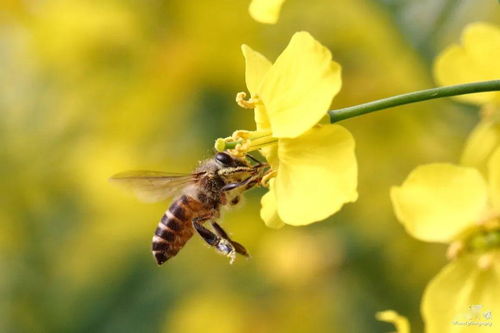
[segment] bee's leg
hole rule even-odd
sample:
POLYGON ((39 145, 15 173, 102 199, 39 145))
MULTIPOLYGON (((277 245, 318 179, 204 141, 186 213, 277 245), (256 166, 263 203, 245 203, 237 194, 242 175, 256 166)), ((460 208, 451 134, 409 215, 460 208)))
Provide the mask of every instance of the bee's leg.
POLYGON ((199 220, 193 219, 192 223, 194 228, 197 232, 202 238, 205 242, 211 246, 216 246, 219 241, 220 237, 219 237, 214 233, 206 228, 201 224, 202 220, 201 221, 199 220))
POLYGON ((238 183, 230 183, 223 186, 222 191, 228 191, 244 186, 246 190, 252 188, 259 183, 260 183, 261 177, 255 176, 251 176, 238 183))
POLYGON ((239 187, 244 186, 251 182, 253 178, 252 176, 249 177, 240 182, 235 183, 231 183, 227 184, 222 187, 222 191, 229 191, 235 189, 239 187))
POLYGON ((250 256, 248 252, 243 245, 237 242, 232 240, 225 231, 218 223, 212 221, 212 225, 216 233, 222 238, 230 242, 233 246, 235 251, 240 254, 244 256, 248 257, 250 256))
POLYGON ((230 167, 222 169, 221 169, 217 172, 221 175, 226 176, 241 173, 251 173, 255 172, 255 167, 247 166, 240 166, 236 167, 230 167))
POLYGON ((235 249, 232 243, 228 240, 220 237, 214 233, 203 226, 200 222, 204 220, 197 219, 193 219, 192 223, 194 228, 198 233, 205 241, 207 243, 211 246, 215 247, 218 251, 230 258, 230 263, 233 263, 235 259, 236 253, 235 249))
POLYGON ((260 183, 261 177, 253 177, 253 179, 246 184, 246 188, 245 189, 247 190, 252 188, 258 184, 260 183))

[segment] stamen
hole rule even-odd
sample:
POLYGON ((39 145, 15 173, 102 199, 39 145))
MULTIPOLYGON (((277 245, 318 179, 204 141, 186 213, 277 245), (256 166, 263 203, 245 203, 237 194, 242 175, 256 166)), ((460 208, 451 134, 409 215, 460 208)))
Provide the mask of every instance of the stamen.
POLYGON ((485 213, 484 213, 481 219, 480 218, 477 222, 478 225, 483 227, 487 230, 498 229, 500 229, 500 215, 498 212, 494 211, 489 211, 485 213))
POLYGON ((240 152, 244 155, 248 150, 249 145, 250 145, 248 141, 245 141, 241 143, 236 145, 235 150, 236 150, 240 152))
POLYGON ((495 258, 493 253, 487 253, 480 256, 477 262, 478 267, 482 270, 488 270, 493 264, 495 258))
POLYGON ((214 147, 217 152, 221 152, 225 150, 227 141, 225 140, 228 138, 218 138, 215 143, 214 146, 214 147))
POLYGON ((406 333, 410 332, 410 327, 408 319, 405 317, 400 315, 396 312, 392 310, 387 310, 385 311, 377 312, 375 316, 377 320, 385 322, 392 323, 395 327, 397 332, 400 333, 406 333))
POLYGON ((218 152, 227 150, 231 153, 240 157, 251 151, 259 149, 267 145, 277 143, 277 139, 271 136, 271 130, 248 131, 246 130, 238 130, 233 133, 231 137, 222 138, 218 138, 213 146, 218 152))
POLYGON ((234 140, 243 139, 251 139, 253 140, 268 136, 270 136, 272 132, 270 131, 272 130, 258 130, 254 131, 242 130, 238 130, 234 132, 233 131, 232 137, 234 140))
POLYGON ((252 145, 251 148, 247 151, 250 152, 255 151, 270 145, 276 142, 269 142, 267 143, 262 144, 258 145, 254 145, 256 146, 252 145))
POLYGON ((238 130, 234 132, 233 133, 231 137, 236 140, 239 139, 248 139, 252 137, 253 131, 242 130, 238 130))
POLYGON ((257 98, 252 98, 252 97, 247 100, 246 99, 247 94, 244 92, 238 92, 235 99, 238 105, 243 108, 248 109, 254 109, 259 101, 257 98))
POLYGON ((248 151, 252 151, 257 150, 264 147, 272 144, 276 144, 279 140, 275 138, 270 135, 265 135, 251 140, 249 146, 248 151))
POLYGON ((221 152, 226 150, 235 149, 235 147, 239 144, 244 142, 246 140, 237 139, 236 141, 234 138, 230 137, 225 137, 227 138, 218 138, 215 142, 214 147, 216 151, 221 152))
POLYGON ((276 177, 277 173, 277 171, 275 170, 270 170, 262 177, 261 181, 261 185, 264 187, 269 187, 269 184, 268 184, 271 179, 271 178, 276 177))
MULTIPOLYGON (((464 252, 477 254, 481 255, 489 253, 492 251, 498 251, 500 248, 500 229, 496 228, 490 229, 483 225, 472 233, 468 237, 463 239, 464 245, 463 250, 457 255, 460 255, 464 252)), ((453 242, 450 247, 450 249, 453 245, 453 242)))
POLYGON ((448 247, 446 255, 449 260, 455 259, 456 258, 464 251, 465 245, 463 241, 454 241, 448 247))
POLYGON ((228 151, 229 153, 238 157, 242 157, 251 151, 257 150, 267 145, 277 143, 277 139, 271 136, 271 130, 260 130, 256 131, 238 130, 233 133, 231 137, 222 138, 218 138, 215 143, 214 147, 216 151, 228 151))

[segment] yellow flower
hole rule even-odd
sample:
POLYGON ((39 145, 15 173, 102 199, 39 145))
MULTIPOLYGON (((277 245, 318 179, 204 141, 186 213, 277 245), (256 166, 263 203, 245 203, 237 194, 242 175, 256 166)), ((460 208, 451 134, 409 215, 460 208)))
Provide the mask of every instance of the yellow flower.
POLYGON ((240 105, 255 108, 256 131, 242 133, 252 140, 243 145, 246 151, 260 149, 270 164, 276 177, 269 182, 270 191, 262 198, 261 216, 268 226, 279 227, 284 223, 292 225, 303 225, 322 220, 335 213, 346 203, 357 200, 357 165, 354 153, 354 141, 352 135, 344 128, 338 125, 326 124, 318 124, 328 109, 333 98, 341 88, 340 66, 332 60, 330 52, 305 31, 294 34, 289 44, 273 64, 259 53, 244 44, 242 49, 246 62, 246 83, 252 97, 247 101, 243 100, 240 92, 238 100, 240 105))
MULTIPOLYGON (((396 215, 409 233, 420 240, 435 242, 450 243, 448 254, 454 260, 449 264, 431 281, 426 290, 422 304, 422 311, 427 327, 427 332, 469 332, 470 327, 459 323, 466 321, 462 316, 470 306, 480 305, 484 312, 500 313, 500 236, 500 146, 497 146, 488 163, 488 180, 476 168, 442 163, 431 164, 418 167, 411 173, 401 186, 392 188, 391 197, 396 215)), ((476 318, 477 321, 489 322, 484 318, 476 318)))
MULTIPOLYGON (((448 254, 453 259, 427 286, 421 306, 427 332, 473 332, 493 324, 489 315, 500 312, 500 218, 500 93, 494 92, 455 97, 460 101, 482 106, 482 118, 467 140, 461 159, 461 165, 443 164, 424 165, 414 170, 400 187, 392 188, 391 195, 396 215, 410 234, 421 240, 450 243, 448 254)), ((437 57, 434 68, 436 80, 441 86, 500 78, 500 29, 494 25, 483 23, 475 23, 467 26, 462 35, 462 44, 449 46, 437 57)))
POLYGON ((491 262, 489 269, 478 269, 477 263, 481 255, 470 254, 453 261, 443 268, 426 287, 422 301, 421 310, 425 323, 427 333, 447 333, 494 332, 499 325, 500 303, 500 251, 492 251, 490 258, 491 262))
POLYGON ((496 146, 500 145, 500 104, 496 105, 494 103, 483 106, 483 115, 480 121, 472 131, 467 140, 460 161, 462 165, 476 168, 486 175, 486 164, 490 157, 496 146))
POLYGON ((261 23, 274 24, 278 21, 281 8, 285 0, 252 0, 249 7, 249 12, 251 17, 257 21, 261 23))
MULTIPOLYGON (((452 45, 446 48, 436 59, 434 67, 434 73, 436 80, 439 85, 449 85, 488 80, 495 80, 500 78, 500 40, 500 29, 496 26, 491 24, 479 22, 466 25, 461 37, 462 45, 452 45)), ((462 101, 481 105, 500 100, 500 92, 489 92, 487 93, 472 94, 454 97, 462 101)))
MULTIPOLYGON (((479 22, 468 25, 462 33, 462 45, 450 45, 437 57, 434 67, 434 71, 437 83, 441 85, 448 85, 495 79, 500 79, 500 31, 499 27, 491 24, 479 22)), ((487 93, 473 94, 454 97, 459 100, 481 106, 483 110, 483 117, 479 124, 472 132, 466 144, 461 160, 462 165, 475 167, 484 172, 486 163, 495 147, 500 143, 500 92, 491 92, 487 93)))

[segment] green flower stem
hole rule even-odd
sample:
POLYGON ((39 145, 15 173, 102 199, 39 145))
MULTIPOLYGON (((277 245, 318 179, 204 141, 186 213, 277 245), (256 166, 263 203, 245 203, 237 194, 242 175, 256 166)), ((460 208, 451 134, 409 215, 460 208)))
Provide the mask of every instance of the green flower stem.
MULTIPOLYGON (((327 112, 330 117, 330 122, 335 123, 344 120, 372 112, 402 105, 414 103, 433 99, 476 93, 496 91, 500 91, 500 80, 491 80, 489 81, 483 81, 450 86, 441 87, 423 90, 395 96, 341 109, 331 110, 327 112)), ((219 150, 230 149, 234 149, 239 142, 220 142, 221 146, 217 146, 219 150)))
POLYGON ((483 92, 496 91, 500 91, 500 80, 492 80, 449 86, 441 87, 423 90, 400 95, 390 97, 350 107, 328 111, 331 123, 335 123, 340 121, 376 111, 402 105, 428 100, 446 97, 483 92))

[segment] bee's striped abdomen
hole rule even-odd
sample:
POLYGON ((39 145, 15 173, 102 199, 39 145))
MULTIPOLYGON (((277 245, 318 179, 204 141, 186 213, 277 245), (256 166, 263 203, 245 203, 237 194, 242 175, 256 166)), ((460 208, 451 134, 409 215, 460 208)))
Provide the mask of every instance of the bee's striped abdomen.
POLYGON ((153 254, 158 264, 161 265, 170 258, 176 255, 179 251, 191 237, 193 234, 193 229, 191 224, 191 220, 193 216, 192 209, 189 205, 189 198, 184 195, 177 200, 173 202, 160 221, 155 231, 155 235, 153 236, 152 249, 153 254))

